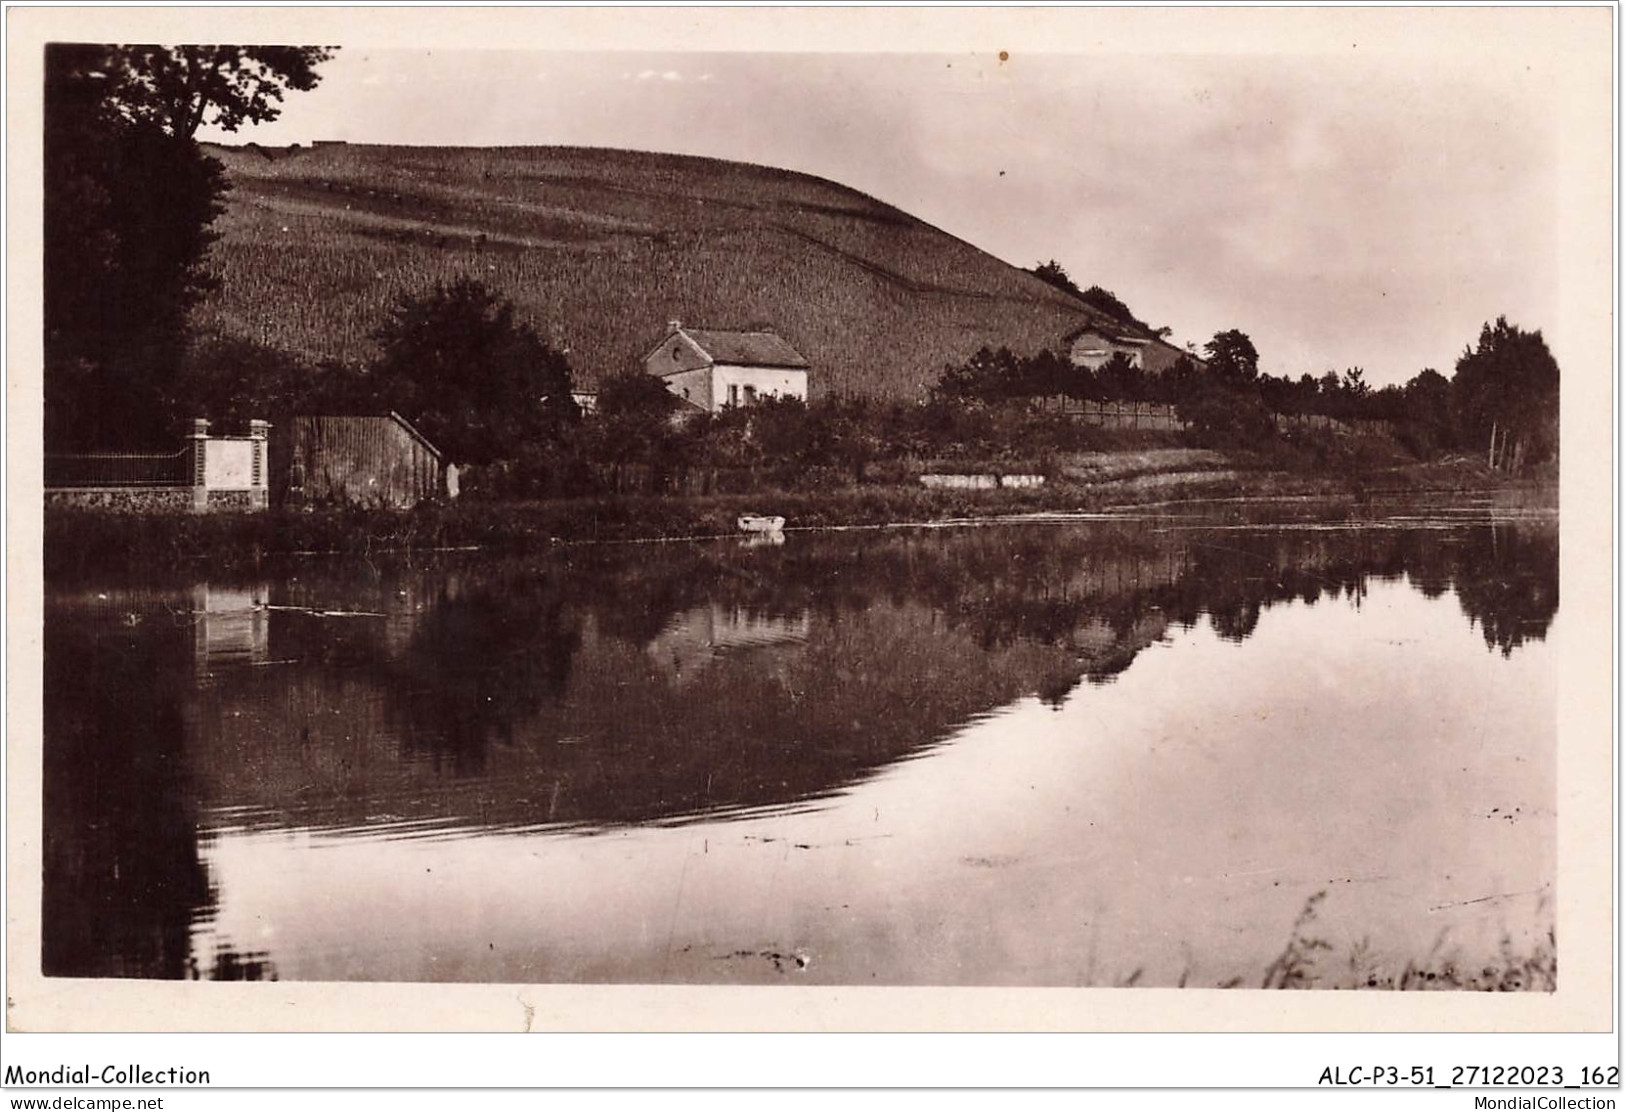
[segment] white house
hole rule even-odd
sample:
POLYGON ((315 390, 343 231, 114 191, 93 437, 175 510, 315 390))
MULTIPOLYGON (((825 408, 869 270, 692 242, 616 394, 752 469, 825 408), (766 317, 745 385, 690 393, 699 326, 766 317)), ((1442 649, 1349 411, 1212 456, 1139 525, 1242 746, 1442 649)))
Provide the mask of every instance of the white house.
POLYGON ((1070 362, 1075 366, 1097 370, 1106 365, 1116 354, 1124 354, 1132 366, 1141 367, 1145 365, 1144 352, 1153 345, 1150 339, 1138 337, 1113 329, 1091 325, 1065 336, 1070 362))
POLYGON ((670 322, 667 335, 645 361, 646 371, 661 378, 671 392, 699 409, 713 413, 729 407, 748 406, 766 398, 807 399, 809 362, 782 338, 772 331, 725 331, 686 327, 676 320, 670 322))

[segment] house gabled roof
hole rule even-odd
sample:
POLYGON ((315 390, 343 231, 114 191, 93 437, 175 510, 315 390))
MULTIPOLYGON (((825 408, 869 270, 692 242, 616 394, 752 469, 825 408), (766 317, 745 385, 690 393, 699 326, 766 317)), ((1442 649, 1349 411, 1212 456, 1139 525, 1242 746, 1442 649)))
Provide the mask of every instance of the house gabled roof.
POLYGON ((1113 343, 1140 345, 1148 345, 1154 342, 1150 338, 1139 336, 1122 329, 1091 322, 1068 332, 1063 338, 1064 343, 1071 344, 1084 335, 1092 332, 1113 343))
POLYGON ((676 331, 689 340, 714 364, 776 367, 794 369, 810 369, 810 363, 779 335, 770 331, 739 331, 700 329, 683 326, 676 331))

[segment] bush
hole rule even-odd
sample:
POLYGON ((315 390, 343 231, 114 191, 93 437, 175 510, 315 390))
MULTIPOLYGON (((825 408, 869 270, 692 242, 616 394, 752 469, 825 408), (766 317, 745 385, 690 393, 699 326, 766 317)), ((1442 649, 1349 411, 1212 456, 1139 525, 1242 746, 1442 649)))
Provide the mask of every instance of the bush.
POLYGON ((1255 389, 1211 377, 1193 384, 1189 395, 1176 404, 1178 415, 1187 424, 1192 441, 1199 446, 1219 448, 1259 448, 1276 439, 1276 422, 1255 389))

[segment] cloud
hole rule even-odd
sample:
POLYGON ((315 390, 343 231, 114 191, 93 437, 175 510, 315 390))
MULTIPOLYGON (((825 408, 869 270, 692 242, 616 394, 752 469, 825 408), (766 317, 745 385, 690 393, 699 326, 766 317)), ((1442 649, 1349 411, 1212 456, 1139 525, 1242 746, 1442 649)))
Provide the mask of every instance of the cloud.
POLYGON ((675 82, 683 80, 683 75, 678 71, 673 70, 661 71, 646 69, 635 75, 638 81, 661 80, 675 82))

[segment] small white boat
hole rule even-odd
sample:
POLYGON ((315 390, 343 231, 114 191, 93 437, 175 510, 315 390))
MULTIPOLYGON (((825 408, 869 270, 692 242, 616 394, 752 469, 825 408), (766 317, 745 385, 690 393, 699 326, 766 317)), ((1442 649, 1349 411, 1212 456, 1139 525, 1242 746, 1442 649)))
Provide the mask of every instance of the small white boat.
POLYGON ((770 515, 745 514, 738 516, 737 525, 740 531, 748 533, 776 533, 782 531, 785 521, 782 516, 770 515))

